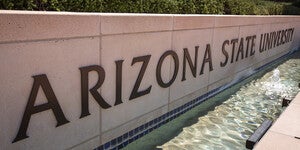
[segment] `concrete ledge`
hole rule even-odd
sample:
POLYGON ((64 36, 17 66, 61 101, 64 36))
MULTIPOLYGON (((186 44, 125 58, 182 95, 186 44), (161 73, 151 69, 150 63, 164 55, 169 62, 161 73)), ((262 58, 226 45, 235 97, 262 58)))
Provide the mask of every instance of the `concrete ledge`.
POLYGON ((299 105, 300 97, 300 93, 298 93, 296 97, 294 99, 286 109, 280 116, 266 134, 261 140, 254 148, 255 150, 276 149, 285 149, 296 150, 300 149, 300 139, 294 138, 296 137, 300 138, 300 103, 299 105))
POLYGON ((171 15, 161 15, 133 14, 102 14, 101 17, 102 21, 101 22, 101 34, 105 35, 112 34, 136 33, 145 32, 172 31, 173 19, 171 15))
POLYGON ((268 131, 260 141, 255 147, 254 149, 257 150, 284 150, 282 149, 291 150, 297 150, 300 148, 300 144, 299 139, 297 139, 293 137, 287 135, 272 131, 268 131))
POLYGON ((284 23, 290 22, 294 22, 300 18, 293 16, 283 16, 285 17, 279 16, 257 16, 243 15, 245 16, 237 15, 222 15, 220 16, 216 16, 215 27, 222 27, 241 26, 254 25, 265 24, 284 23), (246 17, 248 18, 246 19, 242 19, 246 17))
POLYGON ((212 15, 174 15, 174 26, 173 30, 180 30, 195 29, 212 28, 214 27, 215 23, 215 17, 212 15))

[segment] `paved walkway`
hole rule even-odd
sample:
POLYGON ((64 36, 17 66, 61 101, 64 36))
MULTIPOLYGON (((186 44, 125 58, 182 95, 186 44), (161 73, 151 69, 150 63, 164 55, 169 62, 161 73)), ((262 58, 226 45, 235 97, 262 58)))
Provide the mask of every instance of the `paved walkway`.
POLYGON ((257 150, 300 150, 300 91, 295 98, 281 115, 263 137, 255 146, 254 149, 257 150))

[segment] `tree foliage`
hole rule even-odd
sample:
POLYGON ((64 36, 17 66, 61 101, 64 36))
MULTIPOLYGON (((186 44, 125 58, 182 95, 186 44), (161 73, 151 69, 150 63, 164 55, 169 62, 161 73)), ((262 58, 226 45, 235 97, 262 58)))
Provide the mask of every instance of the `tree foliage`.
POLYGON ((62 11, 85 12, 100 12, 123 13, 155 13, 178 14, 224 14, 247 15, 268 15, 291 14, 300 14, 300 0, 271 0, 269 1, 261 0, 192 0, 0 0, 0 9, 13 10, 21 10, 62 11))

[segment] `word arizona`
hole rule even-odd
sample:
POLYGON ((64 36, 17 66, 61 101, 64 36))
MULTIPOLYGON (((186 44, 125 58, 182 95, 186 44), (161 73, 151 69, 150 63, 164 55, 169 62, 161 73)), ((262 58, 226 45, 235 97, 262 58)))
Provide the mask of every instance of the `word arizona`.
MULTIPOLYGON (((57 122, 56 127, 63 125, 70 122, 65 116, 63 112, 46 74, 42 74, 33 76, 33 85, 29 97, 17 135, 13 141, 13 143, 29 137, 26 132, 32 115, 48 110, 52 110, 57 122), (39 89, 41 89, 47 99, 47 103, 35 105, 39 89)), ((90 115, 89 108, 89 92, 102 109, 107 109, 111 107, 98 91, 104 82, 106 75, 104 68, 99 65, 90 65, 90 66, 79 67, 81 84, 81 111, 80 118, 90 115), (96 72, 98 76, 95 86, 89 89, 89 74, 92 72, 96 72)), ((162 88, 167 88, 171 86, 177 77, 179 72, 179 56, 174 50, 166 50, 159 58, 156 67, 156 80, 158 85, 162 88), (170 79, 164 79, 162 75, 162 70, 164 62, 169 62, 169 59, 174 68, 171 74, 172 74, 170 79)), ((189 65, 190 71, 195 78, 204 74, 205 67, 209 68, 209 71, 213 71, 211 49, 210 44, 207 44, 203 55, 198 54, 199 46, 195 46, 194 51, 195 57, 192 57, 188 49, 183 47, 183 69, 181 78, 181 82, 186 80, 186 72, 189 65), (201 56, 201 60, 197 58, 201 56), (200 66, 196 64, 202 64, 200 66)), ((130 94, 129 100, 132 100, 150 93, 152 86, 150 83, 147 88, 143 89, 140 88, 141 83, 148 83, 144 80, 144 76, 151 58, 151 55, 143 55, 145 56, 133 57, 131 64, 132 67, 136 67, 140 66, 140 69, 130 94)), ((115 72, 116 70, 115 78, 116 82, 115 89, 115 101, 114 106, 118 105, 123 103, 122 96, 122 84, 123 64, 124 60, 115 60, 115 72)))

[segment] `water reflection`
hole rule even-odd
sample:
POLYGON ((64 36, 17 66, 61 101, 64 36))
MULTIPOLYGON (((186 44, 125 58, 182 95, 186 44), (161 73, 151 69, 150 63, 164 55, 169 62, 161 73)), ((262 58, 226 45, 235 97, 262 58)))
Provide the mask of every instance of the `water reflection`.
POLYGON ((298 93, 298 89, 297 85, 300 79, 298 75, 294 74, 300 74, 300 64, 299 60, 291 59, 263 76, 262 78, 252 81, 241 88, 237 93, 233 95, 221 105, 215 107, 215 110, 211 111, 206 115, 198 118, 198 122, 188 127, 184 128, 180 134, 158 148, 169 149, 174 149, 175 145, 179 149, 245 149, 245 141, 265 119, 275 120, 281 113, 283 109, 281 107, 281 100, 283 97, 294 96, 298 93))

